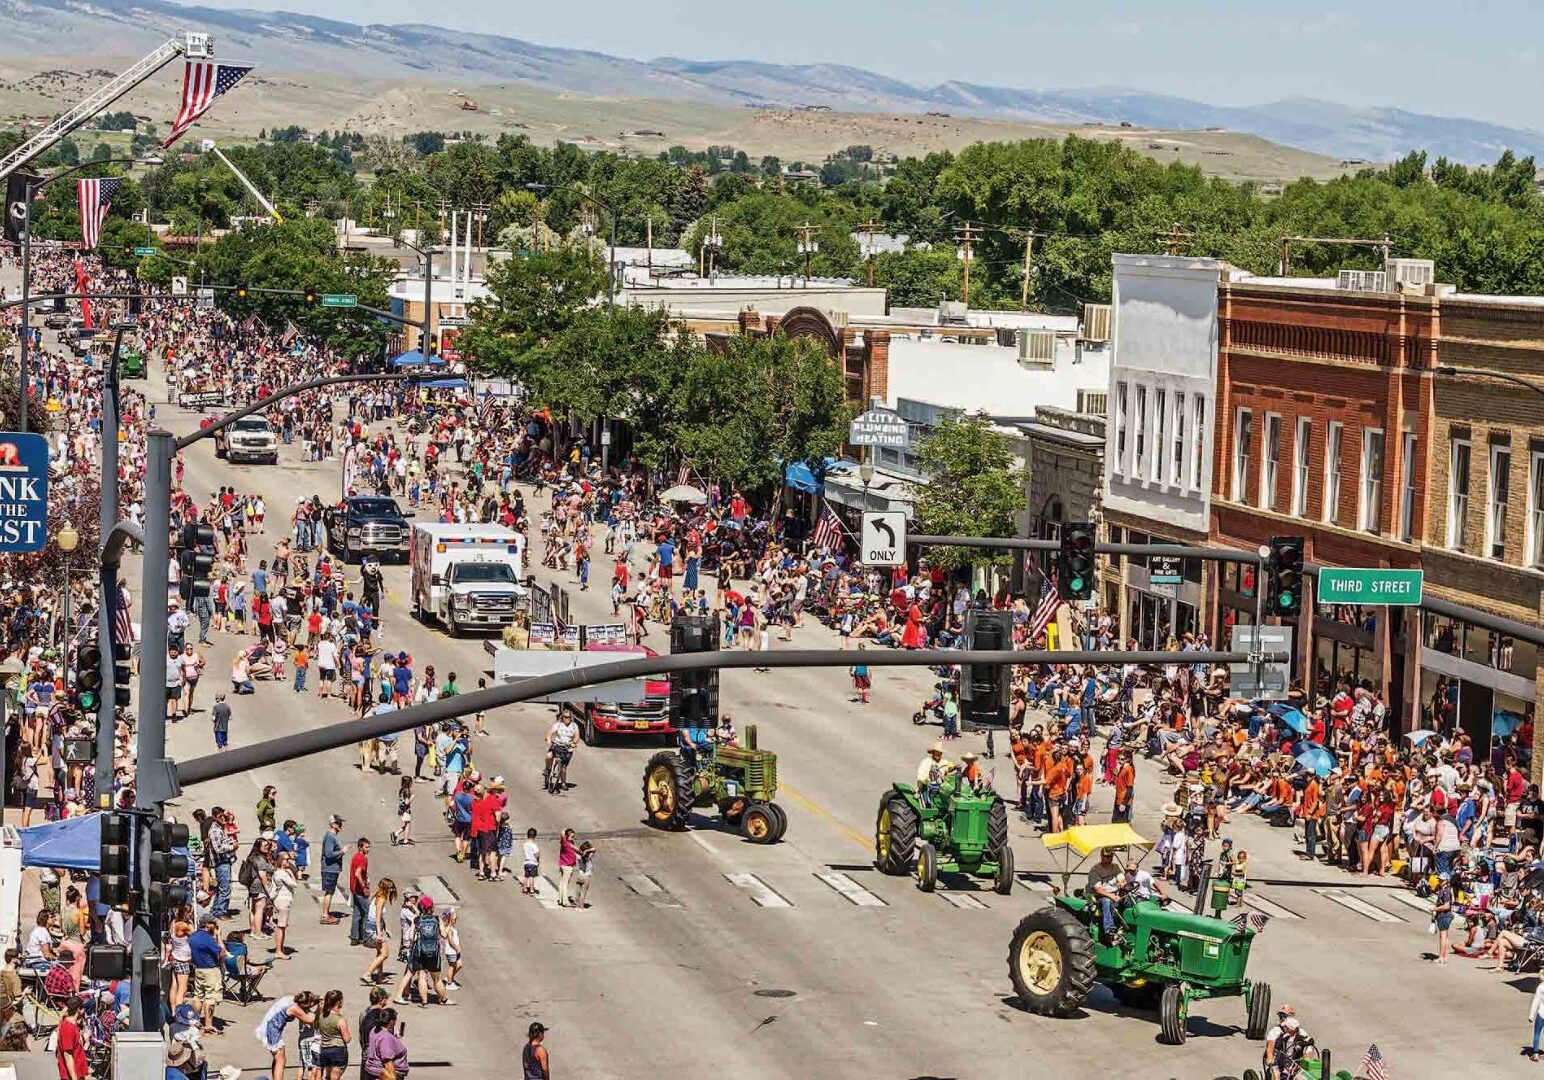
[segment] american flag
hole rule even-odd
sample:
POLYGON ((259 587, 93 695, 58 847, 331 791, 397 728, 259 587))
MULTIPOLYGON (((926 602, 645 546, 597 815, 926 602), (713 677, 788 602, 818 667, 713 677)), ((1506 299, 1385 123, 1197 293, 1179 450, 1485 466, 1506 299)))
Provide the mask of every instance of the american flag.
POLYGON ((1062 603, 1057 593, 1054 581, 1050 578, 1043 576, 1042 581, 1041 599, 1033 615, 1030 626, 1029 639, 1032 642, 1042 636, 1055 617, 1062 603))
POLYGON ((223 64, 210 61, 190 61, 186 62, 180 108, 162 148, 168 147, 180 138, 193 123, 209 109, 217 98, 231 89, 252 70, 252 66, 223 64))
POLYGON ((286 328, 284 333, 280 339, 280 346, 287 349, 293 341, 299 336, 299 330, 291 323, 286 321, 286 328))
POLYGON ((1365 1054, 1361 1066, 1362 1076, 1367 1080, 1390 1080, 1390 1075, 1385 1058, 1376 1044, 1371 1044, 1365 1054))
POLYGON ((844 546, 845 530, 835 512, 827 505, 823 510, 810 538, 813 549, 817 551, 838 551, 844 546))
POLYGON ((1252 911, 1239 914, 1231 919, 1232 924, 1242 929, 1247 928, 1259 932, 1263 931, 1270 920, 1270 916, 1257 912, 1252 911))
POLYGON ((688 485, 691 477, 691 468, 684 460, 679 467, 676 479, 676 486, 688 485))
POLYGON ((100 178, 96 179, 85 179, 77 181, 80 224, 83 243, 86 249, 96 249, 99 240, 101 226, 113 198, 117 193, 123 182, 121 178, 100 178))
POLYGON ((132 645, 135 639, 130 609, 130 599, 128 589, 120 584, 118 593, 114 623, 112 631, 113 641, 117 644, 125 644, 132 645))

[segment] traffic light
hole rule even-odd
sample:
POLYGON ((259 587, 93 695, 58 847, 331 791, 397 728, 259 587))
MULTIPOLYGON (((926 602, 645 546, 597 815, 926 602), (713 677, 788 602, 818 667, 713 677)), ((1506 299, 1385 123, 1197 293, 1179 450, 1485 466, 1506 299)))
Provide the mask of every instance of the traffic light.
POLYGON ((315 306, 319 301, 319 290, 314 287, 306 287, 303 291, 303 302, 309 306, 315 306))
POLYGON ((1297 616, 1301 614, 1304 559, 1304 537, 1273 537, 1270 542, 1265 571, 1266 609, 1268 614, 1278 616, 1297 616))
POLYGON ((1086 600, 1093 596, 1096 576, 1095 547, 1095 526, 1086 522, 1075 522, 1062 525, 1057 567, 1057 583, 1058 595, 1063 601, 1086 600))
POLYGON ((143 297, 140 288, 136 282, 128 302, 128 314, 131 320, 137 321, 141 315, 143 310, 143 297))
POLYGON ((133 872, 130 840, 133 818, 127 814, 110 812, 100 815, 100 844, 99 901, 108 906, 123 909, 129 905, 132 890, 133 872))
POLYGON ((247 285, 239 284, 235 288, 235 297, 240 300, 244 300, 248 298, 249 292, 247 285))
POLYGON ((128 708, 131 703, 131 693, 132 677, 130 663, 132 652, 132 646, 125 642, 115 642, 113 647, 114 651, 114 705, 119 708, 128 708))
MULTIPOLYGON (((960 681, 960 700, 962 717, 967 727, 1007 727, 1011 673, 1005 665, 967 665, 962 666, 960 681)), ((965 625, 966 649, 981 651, 1000 651, 1013 649, 1013 618, 1011 612, 991 610, 978 607, 967 611, 965 625)))
POLYGON ((77 647, 75 656, 74 685, 77 708, 86 713, 95 713, 99 705, 102 686, 101 669, 102 652, 96 643, 83 643, 77 647))
POLYGON ((194 522, 184 525, 179 563, 180 569, 179 593, 185 603, 191 604, 192 600, 209 596, 211 589, 209 580, 215 560, 215 529, 210 525, 194 522))
POLYGON ((189 838, 189 830, 187 825, 161 820, 152 823, 149 829, 149 851, 147 860, 148 880, 146 895, 147 907, 152 920, 171 915, 177 908, 190 902, 191 890, 186 880, 190 872, 190 860, 188 855, 174 849, 186 850, 189 838))
MULTIPOLYGON (((673 727, 707 728, 716 726, 718 718, 718 669, 709 669, 673 673, 670 677, 670 720, 673 727)), ((720 625, 717 615, 699 616, 677 615, 671 625, 671 653, 695 653, 718 651, 720 639, 720 625)))

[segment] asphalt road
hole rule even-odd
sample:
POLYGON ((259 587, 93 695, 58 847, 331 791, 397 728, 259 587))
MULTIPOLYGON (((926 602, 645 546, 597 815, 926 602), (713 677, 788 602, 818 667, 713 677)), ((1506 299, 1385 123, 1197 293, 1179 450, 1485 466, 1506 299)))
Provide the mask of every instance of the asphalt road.
MULTIPOLYGON (((917 729, 909 719, 931 676, 877 669, 873 705, 855 704, 843 670, 724 674, 720 699, 739 727, 757 722, 763 746, 779 752, 780 800, 791 822, 784 843, 755 846, 706 817, 688 834, 659 834, 642 823, 641 775, 652 746, 580 747, 571 770, 574 790, 555 798, 540 791, 541 747, 552 709, 516 705, 487 717, 491 737, 474 741, 476 768, 507 777, 516 831, 532 824, 542 833, 546 877, 556 882, 556 833, 569 825, 599 845, 592 910, 572 911, 520 896, 513 883, 483 884, 448 858, 450 844, 427 785, 418 786, 415 848, 385 846, 394 822, 395 779, 359 773, 356 755, 344 750, 188 790, 180 806, 235 805, 249 831, 261 785, 278 785, 280 816, 304 820, 315 843, 330 812, 349 818, 344 838, 374 837, 373 875, 426 882, 436 898, 460 904, 468 963, 455 1009, 407 1012, 415 1073, 506 1078, 527 1022, 547 1023, 556 1075, 709 1077, 728 1070, 755 1077, 1019 1077, 1035 1067, 1068 1076, 1192 1077, 1234 1075, 1259 1062, 1260 1045, 1244 1040, 1242 999, 1198 1003, 1183 1048, 1159 1044, 1154 1015, 1124 1010, 1101 990, 1077 1018, 1045 1020, 1014 1008, 1004 959, 1015 922, 1046 899, 1045 879, 1054 864, 1031 828, 1013 823, 1020 884, 1009 898, 990 893, 990 883, 955 878, 933 895, 873 869, 872 829, 878 798, 892 780, 909 778, 938 729, 917 729)), ((1275 917, 1256 943, 1249 974, 1273 984, 1276 1002, 1294 1002, 1307 1027, 1349 1068, 1375 1040, 1399 1077, 1532 1074, 1518 1055, 1533 980, 1476 971, 1467 961, 1438 968, 1425 963, 1427 916, 1396 889, 1297 861, 1288 834, 1249 819, 1231 831, 1252 859, 1251 902, 1275 917)), ((301 463, 298 445, 284 448, 280 466, 227 466, 205 442, 187 452, 187 487, 201 502, 222 483, 265 495, 270 529, 254 546, 264 556, 299 496, 337 492, 339 462, 301 463)), ((452 639, 409 618, 408 569, 388 566, 384 643, 472 686, 490 664, 479 638, 452 639)), ((365 959, 299 905, 292 940, 302 952, 268 983, 272 992, 343 987, 354 1013, 365 959)), ((234 698, 233 746, 344 719, 342 703, 320 701, 265 682, 254 697, 234 698)), ((267 1061, 249 1033, 260 1013, 242 1009, 214 1058, 258 1069, 267 1061)), ((1156 836, 1156 808, 1172 796, 1149 763, 1139 764, 1137 828, 1156 836)), ((173 757, 200 756, 213 748, 206 710, 171 729, 173 757)), ((224 686, 235 639, 218 633, 198 700, 203 710, 224 686)), ((158 364, 149 384, 161 421, 180 433, 196 426, 196 416, 167 406, 158 364)), ((610 622, 604 588, 582 593, 570 579, 575 619, 610 622)), ((802 646, 835 646, 835 637, 815 623, 797 633, 802 646)), ((1092 821, 1108 820, 1111 790, 1099 787, 1092 821)), ((998 759, 999 788, 1010 791, 1010 768, 998 759)), ((652 628, 656 648, 666 649, 664 629, 652 628)))

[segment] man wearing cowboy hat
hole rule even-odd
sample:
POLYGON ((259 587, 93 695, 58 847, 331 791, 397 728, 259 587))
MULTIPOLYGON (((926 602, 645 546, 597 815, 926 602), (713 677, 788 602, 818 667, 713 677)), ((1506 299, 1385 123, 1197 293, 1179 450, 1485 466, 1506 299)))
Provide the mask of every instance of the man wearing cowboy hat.
POLYGON ((917 789, 924 805, 931 805, 933 799, 937 794, 943 778, 956 767, 944 757, 944 748, 942 742, 936 742, 929 747, 917 770, 917 789))

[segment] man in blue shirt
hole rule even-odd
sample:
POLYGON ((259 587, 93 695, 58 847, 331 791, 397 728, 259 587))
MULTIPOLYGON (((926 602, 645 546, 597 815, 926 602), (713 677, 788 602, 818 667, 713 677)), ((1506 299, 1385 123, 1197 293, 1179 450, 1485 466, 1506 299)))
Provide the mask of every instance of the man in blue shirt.
POLYGON ((455 794, 453 799, 454 815, 454 834, 456 850, 455 856, 456 862, 465 862, 468 857, 473 797, 471 791, 464 788, 455 794))
POLYGON ((193 1000, 203 1019, 203 1030, 206 1034, 214 1032, 215 1009, 222 997, 222 984, 220 968, 225 952, 217 932, 217 920, 211 915, 206 915, 200 920, 199 927, 189 938, 194 979, 193 984, 193 1000))
POLYGON ((324 837, 321 864, 321 877, 322 895, 320 923, 329 925, 338 923, 340 919, 332 914, 331 901, 343 869, 343 863, 346 846, 337 838, 345 821, 338 814, 330 818, 328 829, 324 837))
POLYGON ((254 593, 267 595, 267 581, 268 573, 266 560, 261 560, 257 569, 254 570, 252 578, 254 593))

